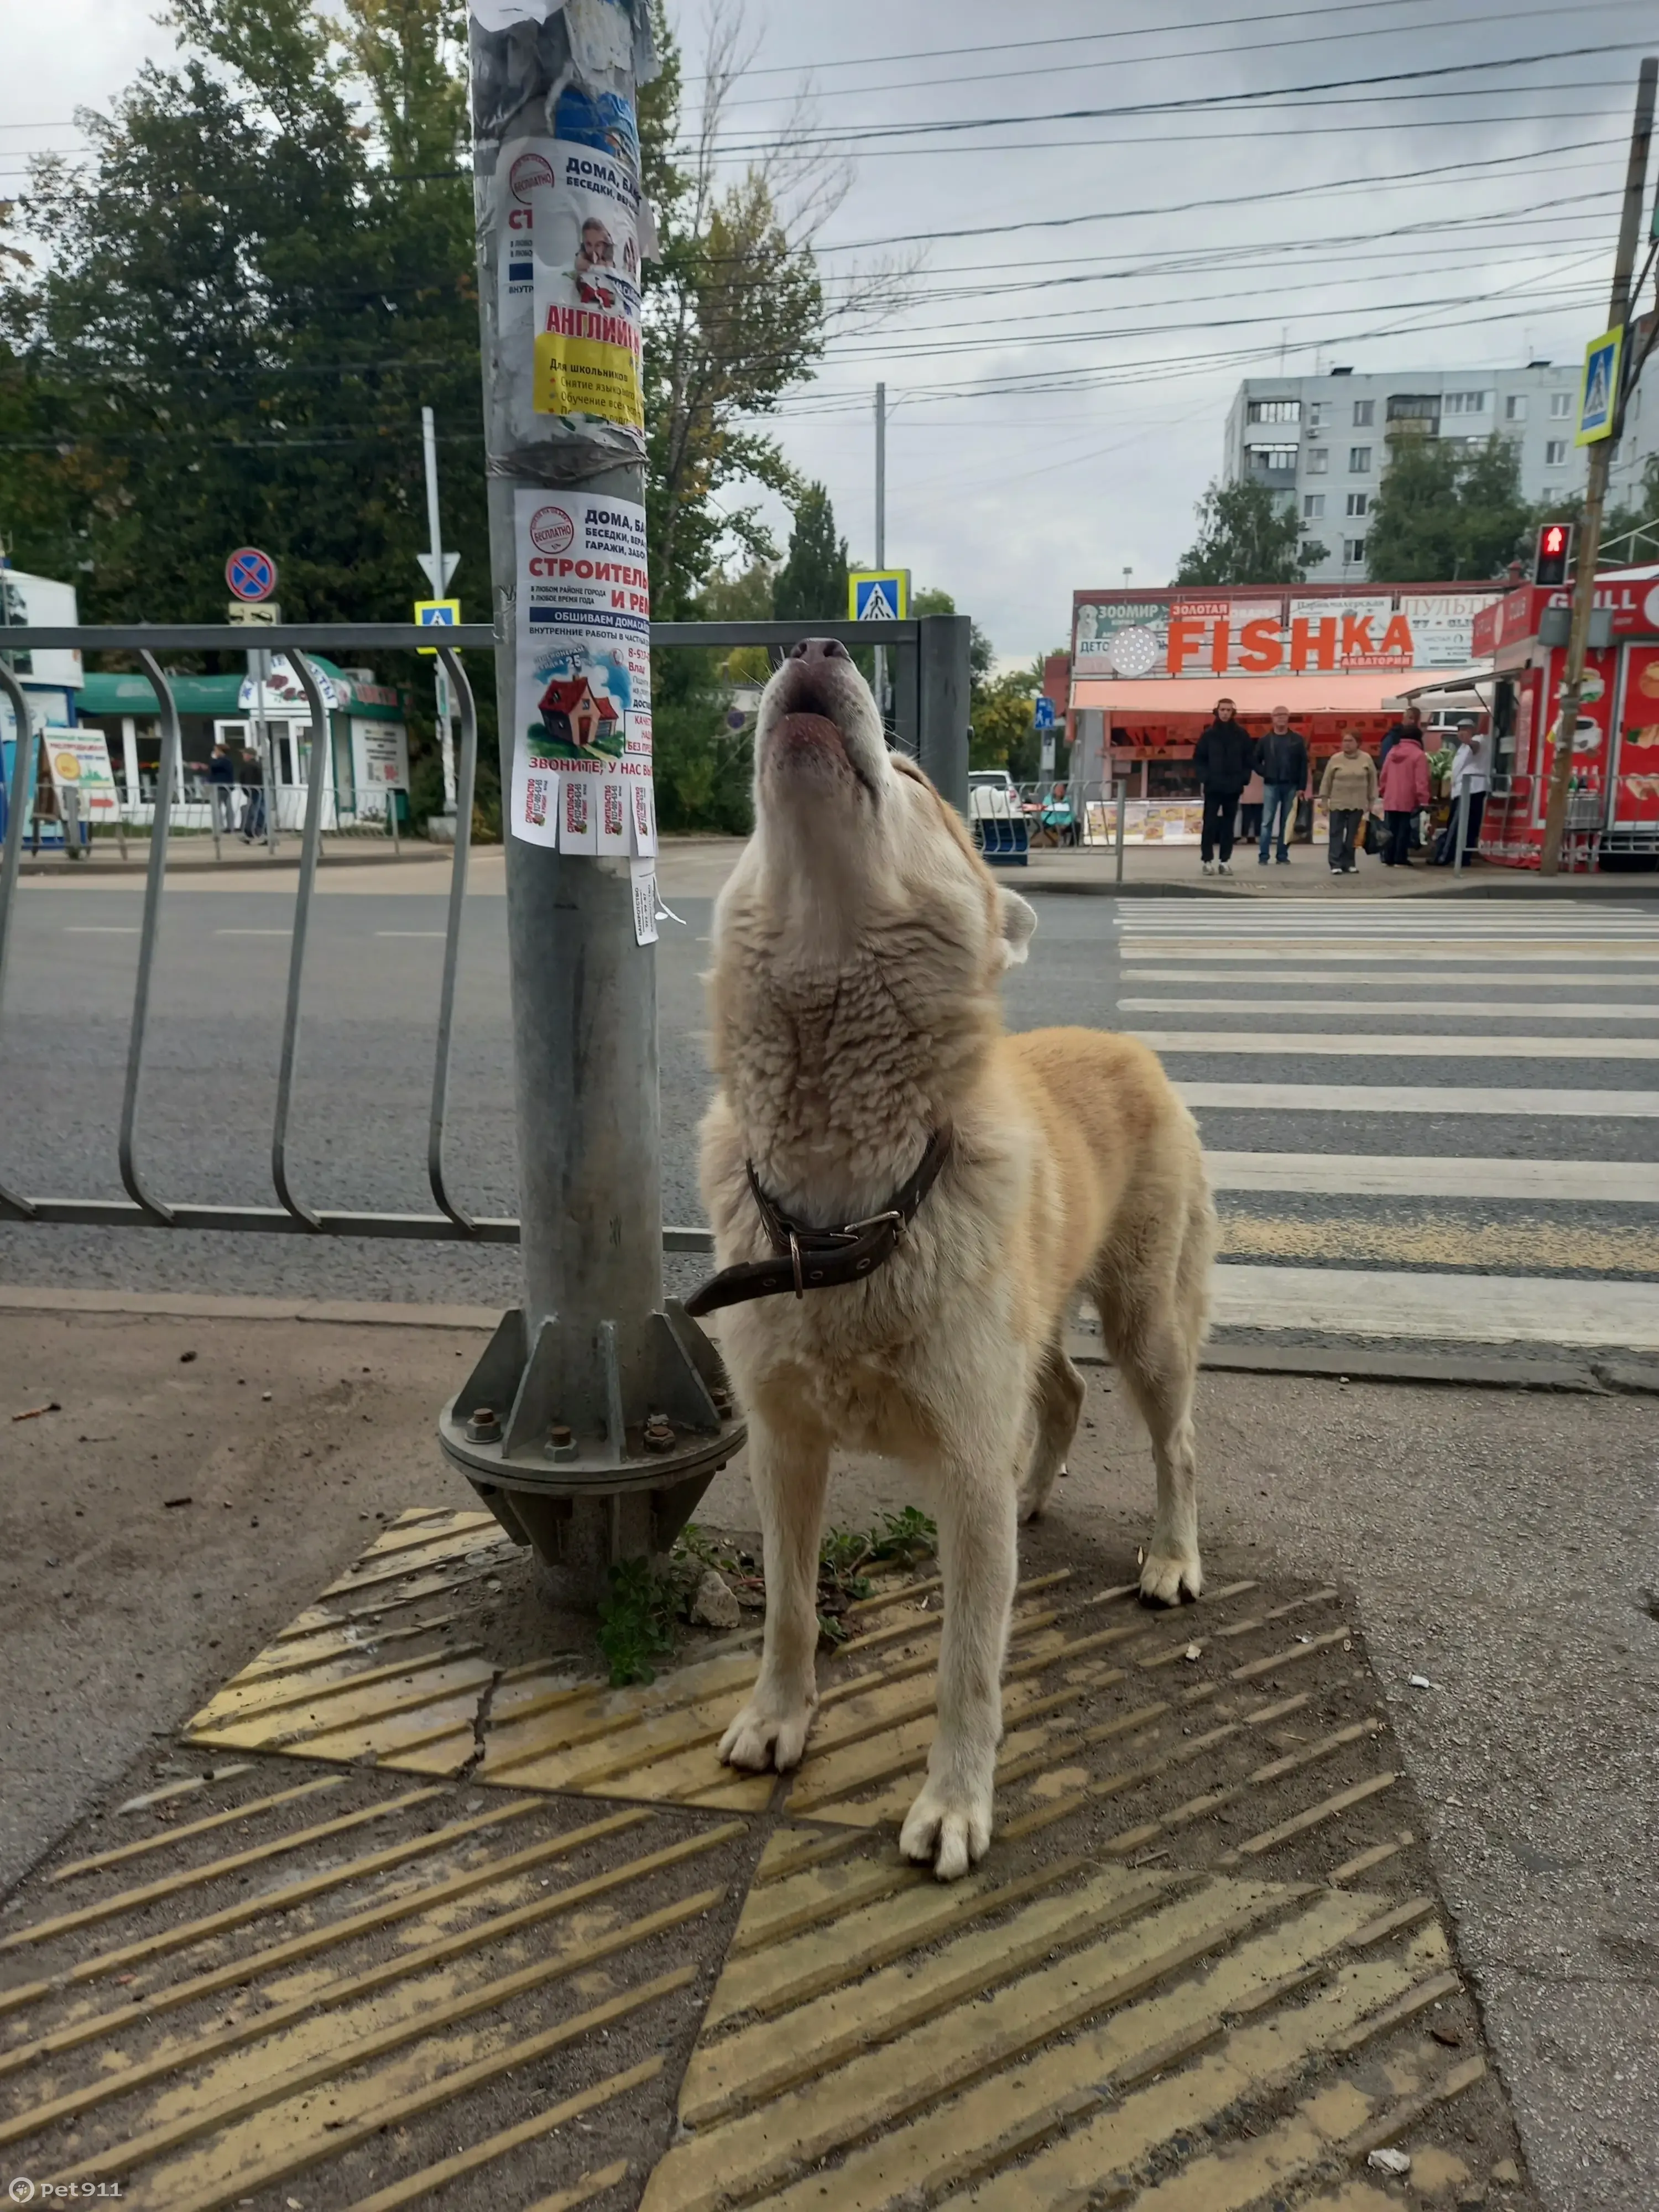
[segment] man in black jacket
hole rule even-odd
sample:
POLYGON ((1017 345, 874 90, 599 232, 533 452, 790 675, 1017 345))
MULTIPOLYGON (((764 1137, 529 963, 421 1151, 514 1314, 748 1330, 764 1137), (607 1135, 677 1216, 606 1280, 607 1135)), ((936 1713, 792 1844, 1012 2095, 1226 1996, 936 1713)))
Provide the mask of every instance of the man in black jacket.
POLYGON ((1224 697, 1217 702, 1212 720, 1200 733, 1193 757, 1194 771, 1203 795, 1201 860, 1204 872, 1231 875, 1235 821, 1242 793, 1252 774, 1254 748, 1250 737, 1237 720, 1233 701, 1224 697))
POLYGON ((1267 866, 1278 819, 1278 864, 1289 865, 1288 841, 1297 799, 1307 787, 1309 759, 1304 737, 1290 727, 1288 708, 1279 705, 1273 708, 1270 728, 1255 744, 1254 768, 1263 781, 1263 806, 1258 851, 1259 865, 1267 866))

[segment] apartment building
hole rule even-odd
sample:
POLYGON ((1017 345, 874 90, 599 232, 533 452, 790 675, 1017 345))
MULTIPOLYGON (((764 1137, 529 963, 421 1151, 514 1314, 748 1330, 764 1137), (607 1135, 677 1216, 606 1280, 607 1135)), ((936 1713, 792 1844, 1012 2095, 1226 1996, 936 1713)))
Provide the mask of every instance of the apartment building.
MULTIPOLYGON (((1365 578, 1367 525, 1394 440, 1410 434, 1482 444, 1496 432, 1518 448, 1522 495, 1530 502, 1583 489, 1587 453, 1573 443, 1580 364, 1534 362, 1522 368, 1363 374, 1342 366, 1320 375, 1249 379, 1241 385, 1227 417, 1223 476, 1259 481, 1294 507, 1304 527, 1304 541, 1324 544, 1328 557, 1308 570, 1310 581, 1341 582, 1365 578)), ((1636 428, 1640 411, 1633 410, 1616 467, 1613 495, 1641 473, 1636 428)), ((1649 409, 1659 433, 1659 397, 1649 409)))

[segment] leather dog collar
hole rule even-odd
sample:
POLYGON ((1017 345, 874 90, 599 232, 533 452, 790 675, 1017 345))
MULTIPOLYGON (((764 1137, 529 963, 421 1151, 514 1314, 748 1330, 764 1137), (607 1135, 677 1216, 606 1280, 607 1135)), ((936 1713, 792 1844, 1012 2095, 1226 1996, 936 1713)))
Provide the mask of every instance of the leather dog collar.
POLYGON ((932 1133, 915 1171, 877 1215, 830 1230, 802 1224, 783 1212, 764 1192, 751 1163, 745 1163, 749 1181, 763 1224, 779 1260, 742 1262, 720 1271, 698 1287, 684 1309, 694 1318, 731 1304, 792 1292, 799 1299, 808 1291, 862 1280, 890 1258, 944 1164, 951 1143, 950 1130, 942 1128, 932 1133))

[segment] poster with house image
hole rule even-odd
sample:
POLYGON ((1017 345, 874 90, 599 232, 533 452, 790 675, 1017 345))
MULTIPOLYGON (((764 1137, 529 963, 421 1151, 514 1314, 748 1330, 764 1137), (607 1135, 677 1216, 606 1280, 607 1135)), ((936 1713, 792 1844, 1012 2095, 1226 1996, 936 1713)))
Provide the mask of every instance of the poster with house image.
POLYGON ((520 491, 516 495, 518 672, 510 825, 514 836, 572 852, 620 854, 639 849, 637 824, 655 816, 635 804, 631 793, 652 778, 649 603, 643 507, 635 501, 562 489, 520 491), (569 787, 592 781, 591 793, 578 798, 569 787))

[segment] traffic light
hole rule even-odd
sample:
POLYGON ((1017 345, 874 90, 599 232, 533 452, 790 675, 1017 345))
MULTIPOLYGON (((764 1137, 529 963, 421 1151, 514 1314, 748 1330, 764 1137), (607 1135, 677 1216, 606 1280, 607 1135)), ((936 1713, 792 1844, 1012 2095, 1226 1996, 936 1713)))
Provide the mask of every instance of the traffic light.
POLYGON ((1571 525, 1555 522, 1540 526, 1537 535, 1534 573, 1535 583, 1540 586, 1557 586, 1565 584, 1573 530, 1571 525))

